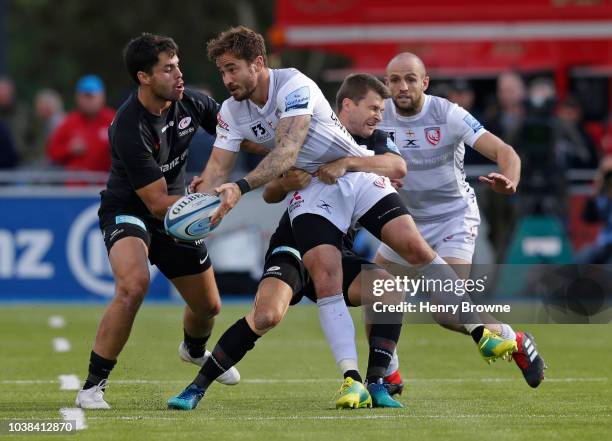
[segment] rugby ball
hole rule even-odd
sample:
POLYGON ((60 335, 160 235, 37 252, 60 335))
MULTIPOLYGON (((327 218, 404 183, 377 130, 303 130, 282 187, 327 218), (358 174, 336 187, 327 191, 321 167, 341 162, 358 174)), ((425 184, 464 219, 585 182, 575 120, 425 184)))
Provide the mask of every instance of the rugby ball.
POLYGON ((215 225, 211 225, 210 221, 212 217, 221 203, 220 198, 209 194, 198 193, 194 193, 185 196, 175 202, 168 211, 164 219, 164 224, 166 232, 171 236, 179 240, 186 241, 195 241, 203 238, 216 228, 219 223, 215 225))

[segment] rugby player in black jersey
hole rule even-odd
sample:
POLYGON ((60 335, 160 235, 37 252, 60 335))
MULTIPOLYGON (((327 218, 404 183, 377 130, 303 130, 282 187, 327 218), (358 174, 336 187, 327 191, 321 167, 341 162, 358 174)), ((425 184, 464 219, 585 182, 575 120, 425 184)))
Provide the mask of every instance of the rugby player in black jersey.
MULTIPOLYGON (((128 73, 139 87, 120 107, 109 129, 112 165, 106 189, 101 193, 100 224, 116 284, 115 293, 100 322, 91 354, 87 380, 77 396, 75 405, 89 409, 110 409, 103 396, 108 376, 128 338, 137 312, 147 292, 150 280, 148 261, 155 265, 173 284, 187 303, 183 315, 184 340, 179 348, 179 355, 183 360, 202 365, 209 354, 204 348, 214 323, 214 318, 220 311, 221 303, 207 250, 203 242, 177 243, 164 232, 163 219, 168 208, 184 194, 185 165, 189 143, 199 126, 214 135, 219 106, 212 98, 185 88, 182 73, 179 67, 178 46, 171 38, 144 33, 129 42, 124 50, 124 60, 128 73)), ((236 369, 227 372, 220 382, 234 385, 240 380, 236 369)))
MULTIPOLYGON (((317 302, 314 286, 304 266, 294 238, 288 214, 285 212, 269 244, 263 273, 252 310, 225 331, 195 380, 182 393, 168 401, 169 408, 187 410, 194 409, 211 383, 219 376, 238 363, 255 344, 258 338, 277 325, 285 315, 289 306, 298 302, 305 296, 317 302)), ((338 92, 337 98, 338 118, 360 144, 375 152, 376 156, 364 157, 346 157, 322 166, 318 173, 320 179, 327 183, 333 183, 339 177, 350 171, 370 171, 392 178, 402 178, 406 173, 406 167, 395 145, 385 132, 374 129, 380 121, 384 104, 383 100, 389 96, 387 88, 377 79, 367 74, 354 74, 346 78, 338 92)), ((369 332, 370 350, 366 378, 371 398, 359 399, 365 405, 372 404, 376 407, 403 407, 390 396, 382 381, 393 355, 401 330, 401 314, 391 318, 392 313, 386 313, 385 323, 373 323, 369 332)), ((362 286, 361 267, 371 262, 352 253, 353 229, 344 238, 342 258, 343 292, 347 306, 358 306, 371 301, 363 294, 369 291, 362 286)), ((299 191, 309 184, 311 176, 303 171, 295 169, 265 186, 264 199, 271 204, 282 201, 289 192, 295 191, 294 197, 299 196, 299 191)), ((392 278, 381 267, 371 267, 367 280, 392 278)), ((201 179, 195 179, 192 185, 201 183, 201 179)))

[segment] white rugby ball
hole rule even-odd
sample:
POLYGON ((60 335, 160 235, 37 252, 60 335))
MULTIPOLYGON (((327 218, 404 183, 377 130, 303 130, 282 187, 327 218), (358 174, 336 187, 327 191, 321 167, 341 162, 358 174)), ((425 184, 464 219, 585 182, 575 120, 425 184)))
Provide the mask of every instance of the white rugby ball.
POLYGON ((210 220, 221 203, 220 198, 209 194, 198 193, 194 193, 185 196, 175 202, 170 208, 166 214, 164 221, 164 225, 167 233, 174 238, 185 241, 195 241, 203 238, 217 227, 219 223, 211 227, 210 220))

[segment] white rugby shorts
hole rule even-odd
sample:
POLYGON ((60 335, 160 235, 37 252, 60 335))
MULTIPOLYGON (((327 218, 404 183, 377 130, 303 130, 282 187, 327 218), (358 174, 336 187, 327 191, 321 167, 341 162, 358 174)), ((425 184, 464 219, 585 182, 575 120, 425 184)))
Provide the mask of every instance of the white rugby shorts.
POLYGON ((344 233, 352 226, 371 208, 379 201, 389 194, 396 193, 388 178, 373 173, 361 172, 350 172, 339 178, 335 184, 329 185, 320 181, 317 177, 313 177, 310 184, 305 189, 288 193, 286 200, 289 215, 292 222, 298 216, 302 214, 314 214, 322 216, 328 220, 344 233))
MULTIPOLYGON (((473 257, 478 230, 480 223, 480 217, 477 204, 473 203, 468 205, 465 210, 452 217, 430 222, 426 222, 415 220, 416 225, 419 231, 425 240, 441 258, 449 257, 461 259, 471 263, 473 257)), ((391 262, 406 266, 411 266, 386 244, 382 243, 377 251, 382 257, 391 262)))

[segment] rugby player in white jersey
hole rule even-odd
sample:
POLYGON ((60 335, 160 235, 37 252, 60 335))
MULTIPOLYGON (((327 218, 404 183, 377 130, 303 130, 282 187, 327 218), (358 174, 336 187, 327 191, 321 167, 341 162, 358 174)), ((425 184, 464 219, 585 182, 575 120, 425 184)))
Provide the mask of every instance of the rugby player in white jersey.
MULTIPOLYGON (((316 84, 296 69, 269 69, 266 65, 266 54, 263 36, 242 26, 223 32, 208 44, 208 56, 218 67, 225 85, 232 96, 224 102, 218 116, 217 136, 212 153, 197 191, 212 189, 222 197, 222 203, 210 222, 216 223, 234 207, 244 193, 269 183, 293 167, 315 174, 323 165, 344 157, 371 157, 373 152, 359 146, 338 119, 316 84), (233 166, 241 141, 246 139, 266 146, 272 150, 255 169, 236 182, 223 184, 233 166)), ((350 226, 357 222, 412 264, 428 279, 455 282, 458 276, 424 241, 399 197, 387 178, 372 173, 351 172, 339 177, 334 184, 327 184, 315 176, 304 190, 288 195, 288 210, 295 238, 305 266, 314 282, 321 325, 336 361, 346 380, 337 404, 341 407, 359 407, 359 398, 367 394, 358 371, 354 327, 342 294, 341 248, 342 238, 350 226)), ((489 358, 506 357, 516 346, 516 342, 491 334, 479 348, 489 358)), ((455 318, 471 333, 484 331, 475 314, 468 313, 455 318)), ((432 292, 432 301, 440 303, 460 303, 461 298, 451 293, 432 292)))
MULTIPOLYGON (((479 177, 480 181, 490 186, 493 191, 507 195, 515 194, 520 177, 520 159, 512 147, 487 130, 467 111, 443 98, 425 94, 429 83, 429 78, 422 60, 412 53, 400 53, 388 63, 385 80, 393 96, 386 100, 386 109, 379 129, 387 131, 394 140, 406 162, 408 170, 400 193, 422 235, 431 247, 463 278, 469 277, 480 218, 475 192, 466 181, 464 166, 465 143, 498 165, 500 172, 479 177)), ((509 325, 495 322, 492 316, 485 316, 486 329, 508 339, 517 340, 517 349, 512 356, 530 387, 537 387, 544 378, 545 364, 535 347, 534 337, 525 332, 514 332, 509 325)), ((407 263, 400 256, 385 244, 381 244, 374 262, 384 265, 407 263)), ((447 323, 446 327, 459 332, 467 332, 463 326, 447 323)))
MULTIPOLYGON (((223 333, 213 350, 213 354, 203 366, 198 375, 180 394, 167 400, 170 409, 193 410, 217 377, 228 371, 254 349, 257 341, 276 326, 284 318, 290 306, 299 302, 305 296, 316 303, 315 288, 305 268, 292 231, 288 214, 286 210, 270 240, 261 278, 252 309, 223 333)), ((382 116, 384 99, 390 96, 387 88, 376 78, 367 74, 352 74, 344 80, 337 95, 338 118, 360 144, 375 152, 375 157, 345 157, 319 168, 320 178, 332 183, 349 170, 375 171, 390 178, 402 178, 406 172, 406 166, 396 147, 385 132, 375 129, 382 116)), ((371 314, 372 303, 379 300, 364 285, 367 281, 392 279, 391 274, 352 252, 355 230, 351 229, 344 238, 342 249, 343 292, 346 305, 352 307, 363 305, 366 316, 371 324, 368 328, 369 355, 366 375, 367 389, 371 396, 371 404, 366 395, 362 405, 377 407, 402 407, 401 403, 391 398, 390 393, 401 393, 401 381, 389 384, 387 375, 402 326, 402 313, 371 314)), ((288 193, 304 189, 311 182, 311 175, 301 170, 292 169, 282 177, 267 183, 263 196, 267 203, 281 203, 288 193)), ((196 179, 191 183, 196 185, 202 180, 196 179)))

